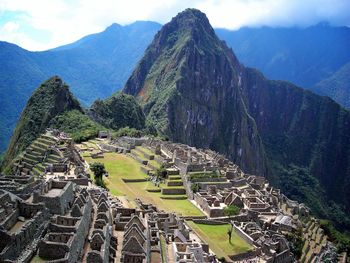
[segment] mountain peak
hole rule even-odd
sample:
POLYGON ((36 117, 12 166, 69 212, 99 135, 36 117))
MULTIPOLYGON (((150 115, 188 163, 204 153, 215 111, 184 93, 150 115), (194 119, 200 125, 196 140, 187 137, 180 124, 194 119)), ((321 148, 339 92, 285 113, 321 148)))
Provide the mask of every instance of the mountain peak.
POLYGON ((163 26, 162 31, 170 33, 176 30, 182 32, 182 33, 186 32, 190 32, 193 38, 194 35, 195 41, 200 35, 204 34, 204 37, 207 33, 212 37, 216 37, 214 30, 205 14, 198 10, 189 8, 177 14, 177 16, 173 17, 171 21, 163 26))
POLYGON ((175 17, 158 32, 142 59, 125 85, 124 92, 136 96, 142 102, 147 118, 146 123, 150 124, 161 134, 168 136, 170 140, 184 143, 203 148, 211 148, 226 154, 237 163, 240 163, 245 170, 259 174, 265 174, 265 163, 262 145, 254 121, 248 115, 240 92, 242 68, 232 52, 216 35, 205 14, 195 9, 186 9, 175 17), (251 161, 244 163, 240 162, 247 157, 251 161), (233 153, 230 149, 235 148, 233 153))
POLYGON ((172 23, 175 21, 181 23, 179 24, 195 25, 199 23, 202 23, 210 27, 212 27, 211 26, 207 17, 206 14, 197 9, 191 8, 189 8, 179 13, 174 17, 173 16, 172 20, 169 22, 172 23))
POLYGON ((24 149, 42 133, 44 132, 54 118, 63 112, 75 109, 81 111, 83 111, 78 101, 73 96, 69 90, 69 88, 59 76, 53 76, 41 84, 35 91, 29 99, 25 108, 22 113, 12 137, 4 159, 4 168, 14 159, 14 157, 24 149))
POLYGON ((105 32, 111 31, 118 30, 123 27, 119 24, 117 23, 112 23, 111 25, 107 27, 104 31, 105 32))

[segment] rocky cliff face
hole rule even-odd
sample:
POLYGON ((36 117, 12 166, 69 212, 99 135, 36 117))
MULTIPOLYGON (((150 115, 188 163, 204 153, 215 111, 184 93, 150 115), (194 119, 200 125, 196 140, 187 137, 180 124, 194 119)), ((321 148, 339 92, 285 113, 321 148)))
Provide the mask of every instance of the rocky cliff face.
POLYGON ((271 81, 264 78, 257 70, 247 69, 243 77, 244 81, 243 90, 247 99, 248 111, 255 120, 266 150, 271 168, 272 179, 279 184, 289 196, 308 203, 320 216, 330 218, 337 221, 338 225, 349 226, 350 221, 345 214, 350 212, 350 198, 348 194, 350 186, 350 113, 332 100, 326 97, 322 97, 288 83, 280 81, 271 81))
POLYGON ((81 111, 82 111, 78 101, 73 96, 70 92, 68 86, 58 77, 56 76, 49 79, 43 83, 37 88, 28 101, 26 106, 21 115, 13 134, 2 165, 5 167, 13 160, 13 158, 27 147, 42 133, 43 133, 50 123, 53 118, 66 111, 75 109, 81 111))
POLYGON ((232 52, 224 43, 219 40, 205 15, 198 10, 188 9, 178 15, 162 28, 146 51, 144 56, 125 85, 124 92, 138 97, 145 111, 147 123, 155 126, 159 132, 168 136, 171 140, 184 143, 198 147, 212 148, 225 154, 242 167, 245 171, 262 175, 266 174, 265 156, 263 147, 254 121, 248 113, 241 93, 242 83, 241 76, 243 69, 232 52))
POLYGON ((266 175, 291 198, 307 203, 319 216, 333 220, 339 226, 345 228, 349 226, 350 203, 348 192, 350 185, 350 113, 328 98, 319 96, 299 88, 287 82, 266 80, 258 71, 245 68, 238 62, 232 51, 218 39, 204 14, 196 10, 189 9, 179 14, 158 33, 126 84, 124 92, 137 96, 143 106, 146 116, 146 122, 156 127, 158 131, 168 136, 171 140, 199 147, 208 147, 225 154, 245 171, 261 175, 266 175))

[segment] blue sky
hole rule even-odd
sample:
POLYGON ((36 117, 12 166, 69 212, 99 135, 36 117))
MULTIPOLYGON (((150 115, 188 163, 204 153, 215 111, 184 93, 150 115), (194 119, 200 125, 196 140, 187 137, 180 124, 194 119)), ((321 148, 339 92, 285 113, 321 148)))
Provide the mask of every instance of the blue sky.
POLYGON ((188 7, 197 8, 206 13, 213 26, 231 29, 237 29, 243 26, 257 27, 262 26, 300 26, 304 27, 325 21, 335 25, 343 25, 350 26, 350 0, 190 0, 129 0, 125 1, 115 0, 0 0, 0 40, 11 42, 30 50, 44 50, 75 41, 88 34, 101 31, 114 22, 121 24, 128 24, 138 20, 150 20, 165 23, 178 13, 188 7))

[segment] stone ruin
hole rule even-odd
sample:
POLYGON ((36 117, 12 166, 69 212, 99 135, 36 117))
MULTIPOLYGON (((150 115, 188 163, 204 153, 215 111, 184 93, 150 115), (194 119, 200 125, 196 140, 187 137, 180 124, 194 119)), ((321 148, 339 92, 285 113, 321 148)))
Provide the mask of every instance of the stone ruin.
POLYGON ((14 195, 4 190, 0 190, 0 262, 21 262, 29 260, 32 256, 37 247, 39 241, 46 228, 46 225, 50 217, 48 209, 42 204, 31 204, 26 202, 14 195))

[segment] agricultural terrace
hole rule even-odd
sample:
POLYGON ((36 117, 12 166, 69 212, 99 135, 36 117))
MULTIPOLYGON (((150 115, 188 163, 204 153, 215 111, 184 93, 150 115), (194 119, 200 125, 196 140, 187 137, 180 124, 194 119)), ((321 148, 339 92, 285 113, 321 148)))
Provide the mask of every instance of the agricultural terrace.
POLYGON ((129 156, 124 154, 112 153, 104 153, 102 158, 92 158, 88 152, 81 155, 90 164, 94 162, 100 162, 104 164, 109 175, 108 178, 104 178, 111 193, 116 196, 125 196, 132 206, 134 205, 133 200, 139 197, 143 202, 155 204, 160 209, 170 212, 174 212, 183 216, 203 216, 202 212, 188 200, 186 194, 178 195, 163 195, 161 192, 161 188, 180 188, 178 187, 170 187, 165 184, 160 184, 159 187, 152 184, 154 183, 147 181, 147 175, 141 171, 141 164, 129 156), (124 182, 125 179, 139 181, 137 182, 124 182))
POLYGON ((240 237, 239 237, 237 233, 233 231, 231 238, 231 242, 229 242, 227 231, 231 228, 230 224, 218 225, 198 224, 191 221, 187 221, 187 223, 193 230, 193 231, 203 239, 203 241, 207 242, 212 251, 216 254, 218 258, 223 257, 228 259, 228 255, 235 255, 241 253, 247 252, 253 249, 253 247, 240 237))

